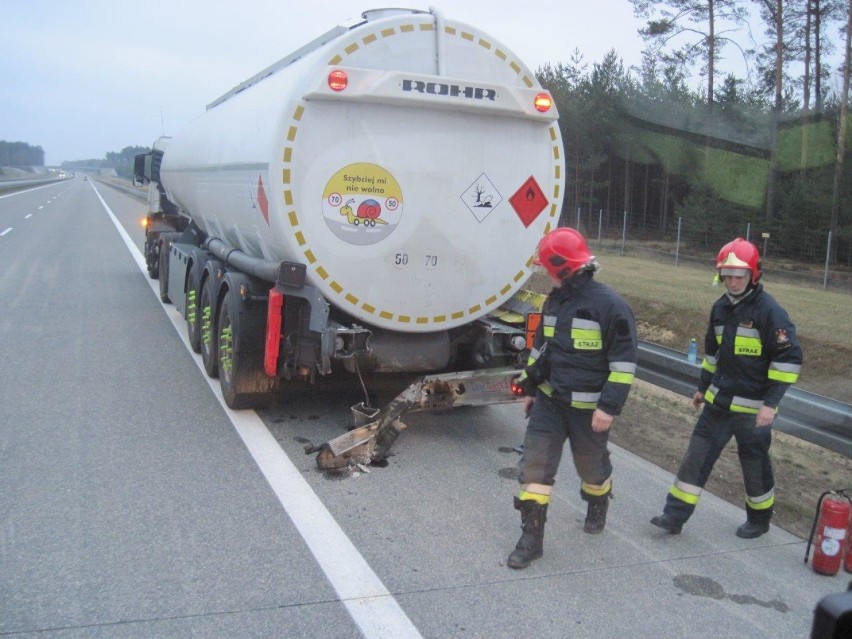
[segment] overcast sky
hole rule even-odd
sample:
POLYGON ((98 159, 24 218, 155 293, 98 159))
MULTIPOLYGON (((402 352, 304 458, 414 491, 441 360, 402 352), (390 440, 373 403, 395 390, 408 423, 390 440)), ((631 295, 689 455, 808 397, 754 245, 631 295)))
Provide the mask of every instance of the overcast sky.
POLYGON ((130 3, 125 0, 1 0, 0 21, 0 140, 24 142, 44 148, 46 165, 57 165, 66 160, 104 158, 106 153, 135 145, 150 146, 160 134, 174 135, 181 126, 204 111, 207 104, 247 78, 339 24, 372 8, 398 5, 423 10, 434 4, 447 18, 472 24, 503 43, 533 70, 547 62, 567 61, 577 47, 589 62, 599 62, 611 47, 629 64, 639 64, 642 45, 628 0, 453 0, 442 3, 438 0, 299 0, 148 0, 130 3))

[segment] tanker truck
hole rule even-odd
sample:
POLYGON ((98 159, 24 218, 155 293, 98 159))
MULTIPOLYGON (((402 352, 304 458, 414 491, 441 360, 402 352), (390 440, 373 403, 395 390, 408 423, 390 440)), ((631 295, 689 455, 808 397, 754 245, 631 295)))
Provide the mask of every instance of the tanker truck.
POLYGON ((210 376, 219 378, 224 399, 230 408, 254 408, 319 376, 352 375, 392 373, 434 374, 417 389, 415 404, 439 404, 450 382, 451 394, 473 396, 473 387, 497 389, 483 403, 508 400, 505 368, 518 365, 528 344, 518 300, 531 273, 537 240, 558 223, 565 171, 556 106, 532 73, 505 45, 474 27, 448 19, 431 7, 429 11, 378 8, 340 25, 228 91, 173 137, 158 139, 149 153, 136 157, 136 177, 149 185, 145 256, 150 277, 158 278, 161 298, 174 304, 185 319, 189 341, 210 376))

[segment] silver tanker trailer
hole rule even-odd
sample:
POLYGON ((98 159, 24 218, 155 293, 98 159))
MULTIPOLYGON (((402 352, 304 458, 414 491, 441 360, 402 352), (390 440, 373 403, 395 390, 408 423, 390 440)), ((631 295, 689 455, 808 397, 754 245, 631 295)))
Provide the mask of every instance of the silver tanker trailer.
MULTIPOLYGON (((136 158, 137 178, 150 183, 145 255, 151 277, 159 278, 161 298, 172 301, 186 319, 190 342, 201 355, 208 374, 219 377, 226 403, 234 409, 264 404, 277 390, 333 373, 442 373, 428 380, 459 380, 470 399, 479 379, 493 402, 509 399, 506 373, 452 376, 454 372, 515 366, 527 344, 524 325, 506 321, 530 272, 539 237, 556 225, 561 211, 565 166, 556 106, 531 71, 499 41, 471 26, 444 18, 437 10, 380 9, 339 26, 227 92, 175 136, 158 140, 150 153, 136 158)), ((422 384, 413 403, 421 404, 422 384)))

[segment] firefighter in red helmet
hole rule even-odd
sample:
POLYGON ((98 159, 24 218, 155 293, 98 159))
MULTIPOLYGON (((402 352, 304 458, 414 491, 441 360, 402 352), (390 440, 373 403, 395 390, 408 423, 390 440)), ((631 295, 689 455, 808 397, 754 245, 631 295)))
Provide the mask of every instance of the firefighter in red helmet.
POLYGON ((715 462, 731 438, 735 438, 745 486, 746 522, 735 531, 740 538, 757 538, 768 531, 774 503, 774 477, 769 455, 772 435, 771 428, 781 400, 788 387, 796 382, 801 368, 802 354, 794 326, 787 313, 759 282, 761 275, 761 260, 757 247, 742 238, 737 238, 720 249, 716 261, 718 276, 724 283, 726 291, 713 305, 704 346, 705 351, 698 388, 691 401, 695 408, 704 407, 699 417, 674 482, 667 495, 663 514, 652 519, 651 523, 673 534, 678 534, 693 512, 715 462))
POLYGON ((588 504, 583 530, 593 535, 603 531, 612 488, 610 455, 607 448, 609 429, 625 403, 634 377, 638 351, 635 318, 628 304, 611 288, 594 280, 598 265, 581 234, 571 228, 559 228, 544 236, 538 246, 536 263, 544 267, 555 285, 542 308, 542 321, 536 333, 527 366, 516 381, 524 392, 529 423, 526 430, 519 468, 520 489, 513 503, 521 515, 522 535, 507 563, 511 568, 524 568, 543 554, 544 524, 565 442, 569 439, 574 465, 581 481, 581 496, 588 504))

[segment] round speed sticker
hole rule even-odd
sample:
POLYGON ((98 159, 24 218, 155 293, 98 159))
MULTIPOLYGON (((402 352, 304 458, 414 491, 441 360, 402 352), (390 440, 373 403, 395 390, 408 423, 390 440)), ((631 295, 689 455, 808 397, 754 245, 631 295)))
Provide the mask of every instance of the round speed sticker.
POLYGON ((343 167, 327 182, 323 195, 323 213, 326 224, 337 237, 351 244, 368 245, 381 241, 393 231, 402 218, 403 202, 401 190, 395 178, 381 166, 368 163, 355 163, 343 167))

